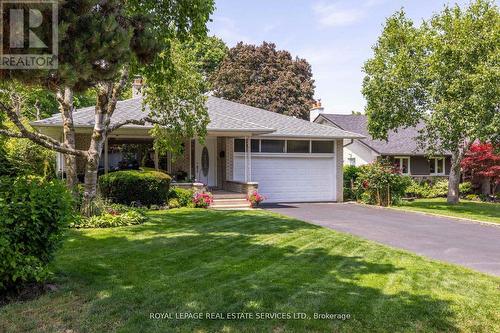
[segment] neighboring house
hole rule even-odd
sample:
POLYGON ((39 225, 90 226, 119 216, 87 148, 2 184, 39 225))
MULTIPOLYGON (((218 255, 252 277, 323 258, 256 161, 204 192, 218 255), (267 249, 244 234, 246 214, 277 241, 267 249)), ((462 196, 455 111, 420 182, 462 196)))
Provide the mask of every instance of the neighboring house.
MULTIPOLYGON (((266 202, 337 201, 342 201, 342 184, 343 146, 344 140, 361 139, 361 135, 336 128, 306 121, 214 97, 209 97, 206 104, 210 119, 208 134, 203 144, 196 138, 185 140, 183 156, 173 158, 168 154, 162 157, 150 150, 137 159, 142 161, 154 159, 154 167, 168 170, 171 174, 185 174, 189 178, 205 184, 210 188, 221 189, 244 193, 258 187, 260 193, 266 197, 266 202)), ((125 159, 126 152, 119 145, 144 144, 151 147, 152 139, 149 133, 152 126, 125 125, 114 132, 106 139, 101 166, 104 172, 114 169, 125 159)), ((94 122, 94 107, 89 107, 76 110, 73 116, 77 138, 77 148, 87 149, 94 122)), ((118 101, 111 123, 127 119, 141 119, 144 115, 141 96, 130 100, 118 101)), ((58 114, 48 118, 31 123, 42 132, 59 140, 62 138, 62 117, 58 114)), ((58 165, 61 171, 64 169, 63 158, 59 154, 58 165)), ((78 172, 83 172, 83 160, 78 160, 78 172)))
POLYGON ((448 176, 451 168, 451 155, 447 154, 436 156, 429 158, 424 150, 418 147, 417 141, 418 131, 421 127, 401 128, 396 132, 392 130, 389 134, 387 142, 382 140, 374 140, 368 132, 368 123, 366 115, 328 114, 323 113, 320 105, 311 111, 311 121, 344 130, 362 134, 366 138, 360 139, 346 140, 344 144, 344 164, 358 166, 370 163, 379 158, 387 158, 393 161, 400 169, 402 173, 417 178, 426 178, 432 176, 448 176))

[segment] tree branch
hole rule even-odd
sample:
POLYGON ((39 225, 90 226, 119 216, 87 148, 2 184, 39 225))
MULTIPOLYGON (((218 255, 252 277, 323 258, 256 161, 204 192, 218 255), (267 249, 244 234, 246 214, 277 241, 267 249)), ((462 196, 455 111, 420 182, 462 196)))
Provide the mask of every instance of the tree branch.
POLYGON ((143 118, 139 120, 131 119, 111 125, 108 127, 107 134, 108 134, 114 131, 123 126, 130 124, 138 125, 143 126, 147 123, 152 123, 152 124, 157 123, 159 123, 152 118, 150 117, 143 117, 143 118))
POLYGON ((44 147, 61 153, 85 157, 86 153, 85 151, 69 148, 62 144, 58 141, 50 137, 45 135, 38 132, 30 131, 26 128, 19 118, 17 113, 11 109, 1 102, 0 101, 0 106, 5 112, 9 118, 19 130, 21 133, 15 133, 4 130, 1 130, 0 133, 11 137, 20 138, 25 138, 30 140, 39 145, 44 147))
POLYGON ((121 78, 120 76, 120 81, 113 88, 113 89, 111 97, 111 101, 108 105, 108 109, 107 112, 109 116, 109 120, 113 114, 115 110, 119 94, 120 94, 124 87, 127 83, 129 76, 129 72, 128 67, 125 66, 122 71, 121 78))
POLYGON ((22 134, 8 131, 9 130, 0 129, 0 135, 3 135, 14 138, 25 138, 22 134))

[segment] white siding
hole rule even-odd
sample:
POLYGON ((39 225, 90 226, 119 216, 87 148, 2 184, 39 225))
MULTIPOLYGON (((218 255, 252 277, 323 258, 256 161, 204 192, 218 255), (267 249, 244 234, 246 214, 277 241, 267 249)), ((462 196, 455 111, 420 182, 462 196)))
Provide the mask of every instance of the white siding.
POLYGON ((351 145, 349 140, 345 140, 343 145, 350 144, 344 147, 344 165, 350 165, 349 157, 355 158, 355 165, 358 166, 364 165, 372 162, 376 160, 377 154, 371 149, 367 147, 361 143, 356 139, 351 145))

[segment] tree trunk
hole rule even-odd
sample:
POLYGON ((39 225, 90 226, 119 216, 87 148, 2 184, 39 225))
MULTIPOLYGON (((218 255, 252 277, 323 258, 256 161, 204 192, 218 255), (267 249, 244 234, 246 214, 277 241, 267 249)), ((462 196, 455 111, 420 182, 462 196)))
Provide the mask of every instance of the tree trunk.
POLYGON ((82 214, 89 216, 93 215, 93 201, 97 195, 97 189, 98 167, 104 144, 109 131, 111 130, 110 126, 111 118, 115 110, 118 97, 128 79, 128 68, 124 68, 121 77, 120 81, 116 84, 110 81, 101 83, 97 85, 97 95, 95 111, 95 120, 94 127, 89 148, 87 152, 86 162, 84 192, 82 207, 82 214))
POLYGON ((95 122, 90 144, 87 154, 85 173, 84 196, 83 195, 82 213, 86 216, 90 216, 94 214, 92 203, 97 195, 97 188, 98 168, 100 159, 104 144, 106 138, 112 112, 114 108, 110 108, 110 103, 112 103, 114 98, 112 93, 113 91, 113 83, 108 83, 103 85, 98 89, 97 102, 95 112, 95 122))
POLYGON ((459 186, 461 174, 461 158, 462 154, 460 151, 452 152, 451 163, 451 168, 449 176, 448 192, 447 197, 447 202, 450 204, 457 204, 459 201, 459 186))
MULTIPOLYGON (((73 92, 71 88, 65 87, 63 92, 59 90, 57 94, 59 106, 63 121, 63 141, 65 146, 69 148, 75 149, 75 133, 73 119, 73 92)), ((66 181, 67 187, 74 193, 75 187, 77 183, 77 171, 76 156, 68 154, 64 154, 66 181)))

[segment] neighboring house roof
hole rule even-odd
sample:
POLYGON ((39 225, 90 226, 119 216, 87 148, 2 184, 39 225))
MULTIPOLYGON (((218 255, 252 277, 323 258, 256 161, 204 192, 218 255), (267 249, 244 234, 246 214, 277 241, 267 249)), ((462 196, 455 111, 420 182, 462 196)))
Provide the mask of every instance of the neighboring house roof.
POLYGON ((368 120, 366 115, 331 114, 320 114, 315 121, 317 121, 322 118, 341 129, 362 134, 365 138, 359 140, 380 155, 425 155, 426 151, 418 146, 417 139, 419 132, 424 126, 421 122, 416 127, 400 128, 396 131, 391 131, 389 132, 387 141, 381 140, 374 140, 368 131, 368 120))
MULTIPOLYGON (((251 132, 265 136, 284 137, 333 138, 363 138, 361 135, 330 126, 319 124, 253 107, 211 96, 209 96, 206 103, 210 120, 206 130, 216 132, 251 132)), ((141 119, 147 114, 142 107, 142 98, 136 98, 117 102, 116 109, 111 120, 111 124, 118 123, 130 119, 141 119)), ((94 121, 94 107, 87 107, 76 110, 73 114, 74 127, 93 127, 94 121)), ((62 126, 61 114, 56 114, 51 117, 33 122, 32 126, 39 127, 62 126)), ((127 125, 123 128, 151 128, 150 123, 144 126, 127 125)))

